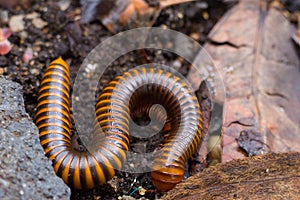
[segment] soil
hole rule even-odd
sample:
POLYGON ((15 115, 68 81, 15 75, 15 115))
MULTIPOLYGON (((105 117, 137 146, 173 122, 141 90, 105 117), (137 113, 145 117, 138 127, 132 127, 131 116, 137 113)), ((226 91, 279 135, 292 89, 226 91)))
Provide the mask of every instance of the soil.
MULTIPOLYGON (((23 14, 25 15, 34 12, 39 13, 39 18, 47 23, 46 27, 40 28, 35 27, 31 19, 24 19, 25 23, 24 31, 18 32, 12 32, 12 35, 7 39, 14 45, 10 53, 0 57, 0 75, 4 75, 17 82, 23 86, 26 110, 34 120, 38 92, 41 79, 47 65, 58 56, 62 56, 70 65, 71 69, 71 77, 73 81, 82 62, 89 52, 102 41, 113 35, 102 25, 100 21, 94 21, 88 24, 80 24, 78 17, 80 14, 80 5, 79 1, 73 1, 65 11, 61 11, 56 1, 52 0, 36 0, 27 5, 28 1, 24 1, 25 6, 0 5, 0 27, 8 27, 8 23, 12 16, 23 14), (33 49, 33 57, 27 64, 22 58, 27 48, 33 49)), ((197 41, 202 45, 207 39, 208 33, 225 12, 237 2, 228 0, 226 4, 220 0, 205 0, 173 6, 163 9, 153 26, 172 29, 188 35, 197 41)), ((96 189, 85 191, 78 191, 73 189, 71 199, 121 199, 122 196, 131 196, 135 198, 139 198, 144 197, 148 199, 154 199, 160 197, 161 194, 157 192, 151 182, 151 178, 149 173, 141 174, 118 172, 114 178, 107 184, 96 189), (139 186, 146 190, 145 194, 141 195, 137 189, 139 186)), ((139 65, 147 61, 158 62, 168 65, 172 65, 176 60, 180 67, 179 71, 186 75, 189 63, 180 58, 176 55, 169 52, 149 50, 146 50, 141 53, 141 51, 135 51, 125 55, 116 60, 110 67, 102 78, 99 90, 108 82, 118 75, 132 67, 139 65)), ((149 1, 148 3, 155 5, 157 1, 149 1)), ((150 149, 154 147, 152 145, 148 145, 150 149)))

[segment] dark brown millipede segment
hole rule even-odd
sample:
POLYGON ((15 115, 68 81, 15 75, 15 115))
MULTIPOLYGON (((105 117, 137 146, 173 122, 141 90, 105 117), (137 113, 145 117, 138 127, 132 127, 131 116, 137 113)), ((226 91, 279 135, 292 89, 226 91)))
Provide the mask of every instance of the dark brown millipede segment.
POLYGON ((183 179, 185 163, 197 148, 201 140, 202 124, 202 117, 197 99, 184 81, 171 73, 157 68, 140 68, 131 70, 116 78, 107 85, 99 96, 96 106, 95 133, 96 139, 99 131, 103 131, 105 137, 100 137, 93 142, 92 151, 78 152, 71 146, 71 130, 70 103, 70 79, 69 66, 60 57, 49 65, 43 77, 39 94, 36 117, 36 121, 40 134, 40 141, 46 155, 53 163, 54 170, 69 186, 77 189, 90 188, 103 184, 115 175, 115 170, 120 170, 126 158, 126 152, 128 151, 130 118, 137 110, 148 116, 151 105, 160 104, 166 109, 169 129, 168 137, 163 142, 163 147, 158 152, 154 160, 151 175, 153 184, 161 191, 166 191, 172 188, 183 179))

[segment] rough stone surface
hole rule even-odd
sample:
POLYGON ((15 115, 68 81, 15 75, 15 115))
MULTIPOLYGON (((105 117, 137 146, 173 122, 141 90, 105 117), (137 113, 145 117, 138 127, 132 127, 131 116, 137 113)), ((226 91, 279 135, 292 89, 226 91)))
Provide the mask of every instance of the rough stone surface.
POLYGON ((42 148, 39 143, 38 132, 37 128, 29 117, 25 110, 22 94, 22 87, 18 84, 13 82, 2 76, 0 76, 0 199, 7 199, 11 200, 16 199, 70 199, 70 189, 64 184, 62 180, 55 175, 50 161, 45 156, 42 148))

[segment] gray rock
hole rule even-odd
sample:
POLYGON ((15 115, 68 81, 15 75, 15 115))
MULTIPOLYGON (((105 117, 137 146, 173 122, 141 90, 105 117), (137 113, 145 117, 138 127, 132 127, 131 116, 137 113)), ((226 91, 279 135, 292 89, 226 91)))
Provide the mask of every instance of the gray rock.
POLYGON ((55 175, 51 162, 48 158, 44 156, 44 152, 39 143, 38 132, 37 128, 32 121, 26 112, 24 107, 24 103, 22 95, 22 87, 18 84, 13 82, 2 76, 0 76, 0 199, 7 199, 11 200, 16 199, 70 199, 70 190, 63 182, 60 178, 55 175))

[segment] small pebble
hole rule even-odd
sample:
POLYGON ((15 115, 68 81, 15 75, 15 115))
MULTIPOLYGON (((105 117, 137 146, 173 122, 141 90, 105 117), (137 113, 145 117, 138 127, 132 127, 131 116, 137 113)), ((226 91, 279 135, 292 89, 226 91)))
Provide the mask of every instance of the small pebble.
POLYGON ((176 60, 173 62, 173 66, 176 70, 180 70, 179 69, 182 65, 182 63, 180 61, 176 60))
POLYGON ((39 17, 39 14, 37 12, 33 12, 26 15, 27 20, 28 19, 34 19, 39 17))
POLYGON ((144 196, 147 190, 145 189, 141 186, 139 187, 140 189, 139 190, 139 194, 143 196, 143 194, 144 196))
POLYGON ((8 11, 6 10, 1 10, 0 13, 0 17, 1 21, 3 24, 7 24, 8 22, 9 16, 8 15, 8 11))
POLYGON ((9 21, 9 26, 12 32, 19 32, 23 30, 24 30, 25 27, 23 19, 24 17, 24 15, 20 14, 22 15, 16 15, 11 17, 9 21))
POLYGON ((177 17, 180 19, 183 19, 184 16, 183 13, 177 13, 177 17))
POLYGON ((206 20, 210 19, 209 18, 209 15, 207 11, 205 11, 202 13, 202 17, 206 20))
POLYGON ((41 29, 48 25, 49 24, 40 18, 34 18, 32 21, 33 24, 36 28, 41 29))
POLYGON ((32 48, 28 47, 25 51, 23 55, 22 59, 25 63, 29 63, 29 62, 33 57, 33 52, 32 48))
POLYGON ((32 68, 31 70, 30 68, 30 73, 34 75, 38 75, 39 74, 39 70, 35 69, 37 68, 32 68))
POLYGON ((8 59, 4 56, 0 56, 0 66, 7 66, 8 64, 8 59))
POLYGON ((200 40, 200 33, 191 33, 190 36, 191 38, 197 41, 200 40))
POLYGON ((0 41, 0 55, 5 55, 11 51, 12 47, 11 43, 6 39, 2 41, 0 41))
POLYGON ((21 31, 19 35, 20 35, 20 43, 23 44, 24 43, 26 38, 28 37, 28 33, 25 31, 21 31))
POLYGON ((160 26, 162 27, 160 28, 164 29, 168 29, 168 26, 164 24, 160 26))
POLYGON ((60 10, 64 11, 69 8, 70 4, 71 4, 71 0, 59 0, 58 3, 59 8, 60 6, 60 10))
POLYGON ((198 2, 196 5, 197 8, 202 9, 207 9, 208 7, 208 3, 206 2, 198 2))

